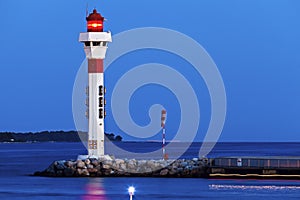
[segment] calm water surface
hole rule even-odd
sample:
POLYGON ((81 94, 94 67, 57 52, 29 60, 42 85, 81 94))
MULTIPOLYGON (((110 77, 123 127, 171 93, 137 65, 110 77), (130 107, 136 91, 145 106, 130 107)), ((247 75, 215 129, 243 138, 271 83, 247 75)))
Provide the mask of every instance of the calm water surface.
MULTIPOLYGON (((76 159, 77 155, 85 153, 85 149, 81 143, 20 143, 18 144, 0 144, 0 199, 49 199, 108 200, 112 199, 121 200, 129 199, 127 192, 127 188, 133 184, 136 188, 136 192, 134 199, 139 200, 162 199, 166 200, 205 199, 242 199, 251 200, 262 199, 266 200, 277 199, 300 199, 300 181, 294 180, 221 180, 192 178, 188 179, 152 178, 50 178, 27 176, 35 171, 43 170, 55 160, 72 159, 76 159)), ((236 156, 240 155, 261 156, 274 156, 281 155, 296 156, 300 155, 300 143, 219 143, 209 156, 236 156)), ((135 151, 148 149, 152 149, 156 144, 158 149, 161 144, 149 143, 123 143, 119 145, 135 151)), ((201 144, 194 144, 184 156, 188 158, 196 157, 201 144)), ((176 149, 169 150, 170 155, 176 149)))

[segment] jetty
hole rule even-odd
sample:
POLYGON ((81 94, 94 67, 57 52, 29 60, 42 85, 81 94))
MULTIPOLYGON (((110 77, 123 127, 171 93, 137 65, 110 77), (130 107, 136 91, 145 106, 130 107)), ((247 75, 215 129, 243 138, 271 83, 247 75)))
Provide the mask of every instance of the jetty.
POLYGON ((280 157, 222 157, 210 159, 209 164, 209 177, 220 178, 252 178, 256 179, 260 178, 279 179, 300 179, 300 157, 280 157))
POLYGON ((200 159, 196 158, 192 159, 164 160, 147 160, 125 159, 117 159, 105 156, 105 157, 97 159, 73 160, 68 160, 56 161, 51 164, 48 168, 43 171, 34 173, 35 176, 60 177, 173 177, 184 178, 201 177, 205 177, 208 175, 207 172, 207 159, 200 159))
POLYGON ((95 159, 62 160, 53 162, 48 168, 43 171, 34 172, 34 176, 60 177, 158 177, 181 178, 235 178, 240 179, 244 178, 251 179, 300 179, 300 157, 233 157, 203 158, 184 159, 172 160, 147 160, 125 159, 117 159, 113 157, 106 156, 106 157, 95 159))

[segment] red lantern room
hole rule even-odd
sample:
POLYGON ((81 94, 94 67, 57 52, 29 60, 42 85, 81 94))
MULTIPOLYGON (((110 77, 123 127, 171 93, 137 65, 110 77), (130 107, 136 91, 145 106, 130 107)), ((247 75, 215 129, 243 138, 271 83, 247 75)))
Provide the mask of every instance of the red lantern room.
POLYGON ((103 25, 104 17, 102 17, 100 13, 99 14, 95 8, 92 13, 86 18, 87 22, 87 31, 90 32, 103 32, 103 25))

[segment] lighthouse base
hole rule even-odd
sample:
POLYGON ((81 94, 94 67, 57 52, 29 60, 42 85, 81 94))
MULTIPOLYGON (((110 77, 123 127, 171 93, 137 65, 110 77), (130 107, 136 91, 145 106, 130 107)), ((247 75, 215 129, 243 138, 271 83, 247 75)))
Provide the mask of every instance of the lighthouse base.
POLYGON ((209 173, 208 168, 209 164, 206 159, 195 158, 191 160, 186 159, 172 160, 140 160, 132 159, 94 160, 95 159, 77 160, 78 161, 70 160, 56 161, 51 164, 48 168, 43 171, 34 173, 35 176, 60 177, 162 177, 185 178, 209 177, 209 173))
POLYGON ((78 155, 77 160, 82 160, 91 159, 95 159, 99 160, 97 159, 104 160, 113 160, 113 159, 112 157, 108 155, 104 155, 97 157, 98 156, 83 155, 78 155))

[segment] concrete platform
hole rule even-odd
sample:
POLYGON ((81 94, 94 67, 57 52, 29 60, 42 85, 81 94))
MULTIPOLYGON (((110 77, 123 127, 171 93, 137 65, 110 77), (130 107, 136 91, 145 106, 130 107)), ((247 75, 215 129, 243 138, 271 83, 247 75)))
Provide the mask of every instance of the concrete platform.
POLYGON ((300 157, 280 157, 222 157, 210 159, 209 166, 209 177, 222 178, 269 178, 292 179, 300 179, 300 157))

